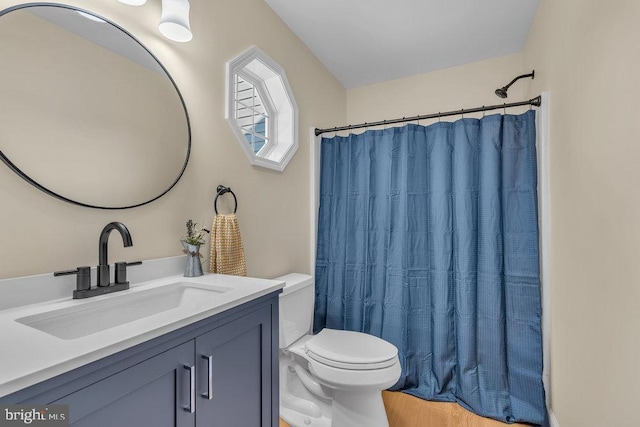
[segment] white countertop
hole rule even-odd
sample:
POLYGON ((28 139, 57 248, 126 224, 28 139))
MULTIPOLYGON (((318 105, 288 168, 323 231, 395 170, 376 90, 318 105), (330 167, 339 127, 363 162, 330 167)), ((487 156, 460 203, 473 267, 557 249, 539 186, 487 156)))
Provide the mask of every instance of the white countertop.
POLYGON ((284 282, 272 280, 210 274, 195 278, 186 278, 181 275, 172 276, 131 285, 131 289, 81 300, 73 300, 70 295, 65 298, 1 310, 0 311, 0 396, 7 395, 136 345, 278 290, 284 287, 284 282), (60 309, 79 306, 93 301, 123 297, 177 282, 192 282, 201 286, 219 286, 233 288, 213 298, 199 300, 195 303, 175 308, 75 339, 62 339, 15 321, 21 318, 60 309))

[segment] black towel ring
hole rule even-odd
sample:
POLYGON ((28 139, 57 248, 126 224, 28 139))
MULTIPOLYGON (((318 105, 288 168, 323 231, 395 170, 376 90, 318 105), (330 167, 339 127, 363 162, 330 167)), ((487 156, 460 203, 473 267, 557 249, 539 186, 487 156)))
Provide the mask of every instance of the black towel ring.
POLYGON ((238 204, 237 199, 235 194, 231 189, 230 187, 226 187, 222 185, 218 185, 217 190, 217 194, 214 201, 214 209, 216 214, 218 214, 217 205, 218 196, 223 195, 226 193, 231 193, 232 196, 233 194, 235 204, 234 213, 233 211, 234 215, 237 211, 238 204))

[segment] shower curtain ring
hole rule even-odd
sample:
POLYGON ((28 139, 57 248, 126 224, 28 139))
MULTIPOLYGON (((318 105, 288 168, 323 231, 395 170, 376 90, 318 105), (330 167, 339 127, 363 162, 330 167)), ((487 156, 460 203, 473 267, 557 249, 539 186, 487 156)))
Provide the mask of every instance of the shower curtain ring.
POLYGON ((506 103, 503 103, 503 114, 506 115, 506 103))
POLYGON ((441 118, 441 114, 442 113, 438 112, 438 122, 442 121, 440 120, 441 118))
POLYGON ((461 118, 464 119, 464 109, 462 109, 461 112, 461 118))
POLYGON ((482 114, 483 118, 484 118, 486 113, 486 110, 484 104, 482 107, 483 116, 482 114))

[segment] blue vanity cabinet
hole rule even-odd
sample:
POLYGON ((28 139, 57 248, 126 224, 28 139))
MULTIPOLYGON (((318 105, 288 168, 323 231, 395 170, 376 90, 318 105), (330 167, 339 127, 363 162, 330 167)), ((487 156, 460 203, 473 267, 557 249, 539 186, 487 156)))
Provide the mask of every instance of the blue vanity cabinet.
POLYGON ((69 423, 75 427, 106 427, 143 426, 166 427, 194 427, 195 413, 188 411, 190 404, 190 371, 186 368, 194 366, 193 343, 188 342, 138 364, 60 399, 52 403, 69 405, 69 423))
POLYGON ((271 365, 272 358, 264 355, 271 355, 272 335, 269 309, 265 307, 231 323, 220 327, 196 338, 195 342, 198 368, 198 399, 196 413, 196 423, 197 427, 210 426, 272 426, 271 391, 272 379, 277 382, 277 373, 273 379, 271 365))
POLYGON ((89 364, 12 394, 0 398, 0 404, 69 404, 70 425, 76 427, 207 427, 212 426, 278 427, 278 295, 277 291, 89 364))

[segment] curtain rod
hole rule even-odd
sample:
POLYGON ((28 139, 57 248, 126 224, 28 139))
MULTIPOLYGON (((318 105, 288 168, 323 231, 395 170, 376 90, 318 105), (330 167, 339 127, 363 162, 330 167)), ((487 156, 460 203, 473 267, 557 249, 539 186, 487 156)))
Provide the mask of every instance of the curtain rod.
POLYGON ((541 96, 537 96, 529 100, 525 101, 492 105, 473 108, 424 115, 420 115, 389 120, 384 120, 375 122, 352 125, 322 129, 316 128, 315 131, 315 135, 318 136, 324 133, 378 126, 398 123, 437 118, 456 115, 463 115, 466 113, 474 113, 506 108, 529 105, 539 107, 541 104, 541 96))

